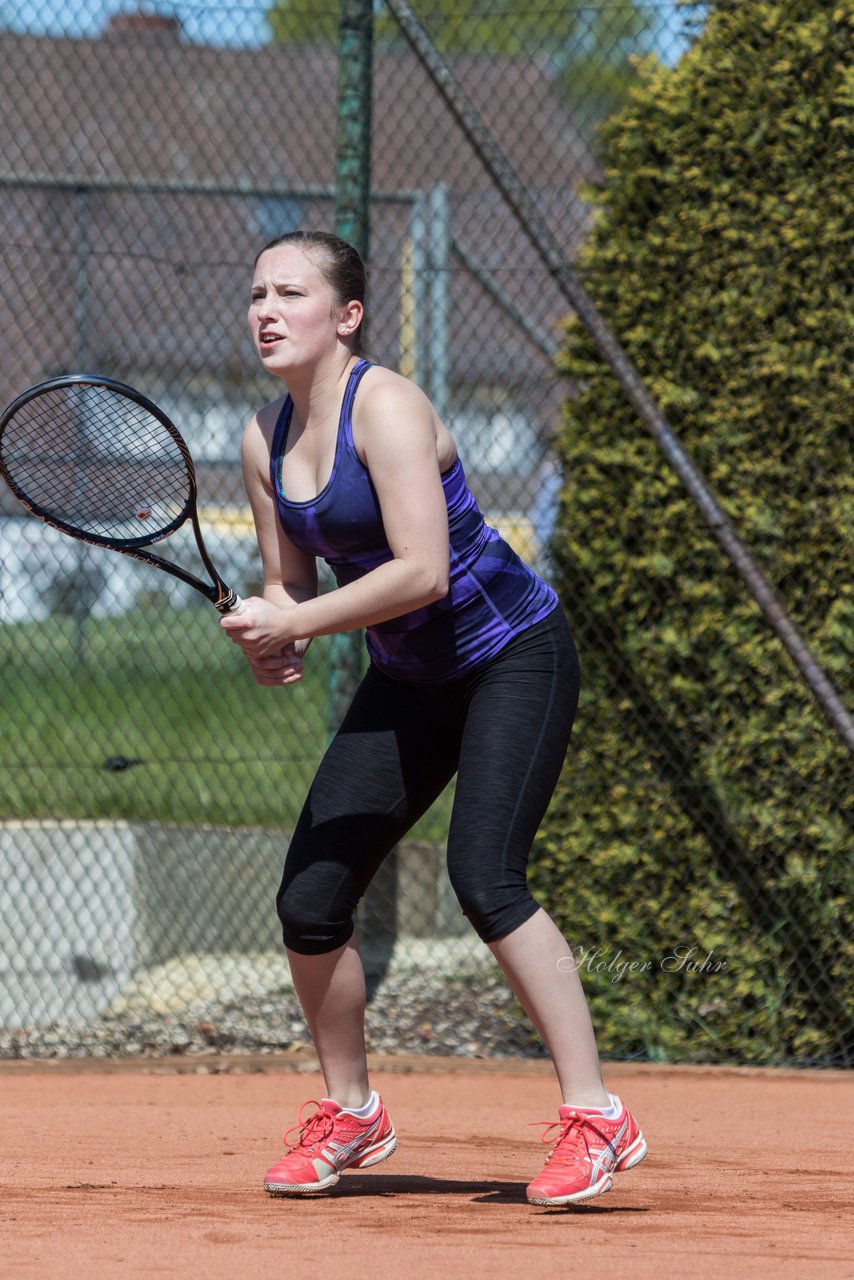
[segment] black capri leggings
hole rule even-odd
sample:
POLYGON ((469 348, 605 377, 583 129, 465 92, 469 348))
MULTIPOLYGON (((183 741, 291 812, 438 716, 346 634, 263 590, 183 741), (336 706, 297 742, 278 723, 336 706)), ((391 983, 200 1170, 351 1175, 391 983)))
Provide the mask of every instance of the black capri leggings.
POLYGON ((539 907, 527 888, 526 870, 530 848, 559 777, 580 693, 578 659, 568 624, 560 608, 516 638, 494 658, 456 681, 430 686, 399 682, 370 667, 318 769, 289 848, 277 901, 286 946, 299 954, 322 954, 343 946, 353 933, 353 913, 379 865, 458 772, 448 839, 448 872, 463 911, 485 943, 499 941, 532 916, 539 907))

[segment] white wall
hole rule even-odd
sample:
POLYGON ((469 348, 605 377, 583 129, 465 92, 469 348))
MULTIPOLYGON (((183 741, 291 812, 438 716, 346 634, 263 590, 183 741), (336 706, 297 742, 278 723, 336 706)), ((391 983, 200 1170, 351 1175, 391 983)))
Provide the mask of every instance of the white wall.
POLYGON ((134 833, 128 824, 8 822, 0 825, 0 1026, 11 1028, 66 1019, 86 1020, 97 1015, 128 982, 135 967, 136 910, 134 888, 134 833))

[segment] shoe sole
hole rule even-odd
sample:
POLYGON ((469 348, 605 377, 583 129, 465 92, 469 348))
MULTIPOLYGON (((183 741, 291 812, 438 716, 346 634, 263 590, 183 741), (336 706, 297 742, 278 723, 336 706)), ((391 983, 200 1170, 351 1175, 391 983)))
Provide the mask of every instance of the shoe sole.
MULTIPOLYGON (((527 1197, 529 1203, 546 1207, 558 1207, 581 1203, 609 1191, 613 1186, 613 1177, 610 1173, 597 1184, 580 1192, 561 1197, 527 1197)), ((648 1155, 648 1148, 641 1132, 633 1145, 623 1156, 611 1173, 621 1173, 626 1172, 637 1166, 648 1155)))
POLYGON ((396 1136, 392 1133, 389 1138, 385 1138, 377 1150, 370 1150, 351 1163, 334 1172, 321 1182, 306 1184, 287 1184, 264 1182, 264 1191, 273 1196, 304 1195, 313 1195, 327 1191, 333 1188, 339 1180, 341 1173, 349 1169, 360 1169, 369 1168, 392 1156, 397 1144, 396 1136))

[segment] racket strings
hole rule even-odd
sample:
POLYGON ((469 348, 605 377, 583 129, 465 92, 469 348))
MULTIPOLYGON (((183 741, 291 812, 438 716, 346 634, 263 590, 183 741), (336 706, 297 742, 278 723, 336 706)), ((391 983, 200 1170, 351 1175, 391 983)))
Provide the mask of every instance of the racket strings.
POLYGON ((166 529, 177 526, 187 514, 192 496, 191 466, 174 434, 149 411, 121 394, 96 385, 82 384, 49 390, 25 403, 7 424, 0 445, 0 454, 9 476, 29 504, 55 520, 97 537, 126 541, 153 540, 166 529))

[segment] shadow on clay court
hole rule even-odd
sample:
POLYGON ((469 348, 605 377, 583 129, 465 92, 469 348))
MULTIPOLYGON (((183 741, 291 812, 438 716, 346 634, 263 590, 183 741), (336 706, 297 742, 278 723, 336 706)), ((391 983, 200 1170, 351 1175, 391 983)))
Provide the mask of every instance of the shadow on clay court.
POLYGON ((337 1185, 332 1193, 335 1197, 352 1196, 447 1195, 469 1195, 473 1197, 481 1195, 497 1203, 520 1203, 525 1201, 524 1186, 518 1183, 483 1180, 460 1180, 436 1178, 422 1175, 382 1175, 358 1176, 349 1171, 347 1177, 337 1185))
MULTIPOLYGON (((333 1198, 352 1196, 450 1195, 471 1197, 474 1203, 501 1205, 514 1204, 527 1204, 524 1184, 489 1180, 454 1180, 415 1175, 392 1176, 375 1174, 361 1177, 351 1173, 330 1192, 333 1198)), ((643 1206, 601 1205, 580 1204, 550 1208, 545 1206, 539 1210, 543 1213, 567 1212, 595 1214, 610 1213, 644 1213, 649 1211, 643 1206)))

